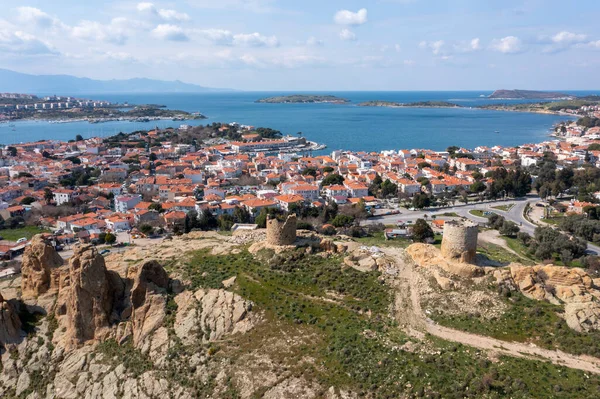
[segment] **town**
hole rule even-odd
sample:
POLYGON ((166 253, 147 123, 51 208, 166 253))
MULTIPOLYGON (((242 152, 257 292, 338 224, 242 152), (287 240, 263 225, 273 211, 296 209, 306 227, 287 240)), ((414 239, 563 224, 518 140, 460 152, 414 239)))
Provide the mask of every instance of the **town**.
MULTIPOLYGON (((19 256, 33 233, 41 231, 51 233, 56 246, 61 249, 75 242, 123 246, 146 240, 156 240, 197 229, 229 231, 250 226, 264 227, 267 214, 298 213, 300 228, 331 234, 336 232, 357 236, 364 234, 367 226, 382 225, 391 236, 398 232, 410 236, 411 230, 405 226, 429 215, 418 210, 446 208, 446 215, 465 216, 480 222, 486 221, 478 211, 458 212, 457 206, 509 198, 523 198, 534 189, 537 194, 529 202, 548 200, 536 222, 525 214, 508 216, 508 222, 520 226, 509 230, 533 233, 533 224, 547 226, 568 215, 591 215, 600 200, 600 127, 596 126, 598 111, 590 108, 584 118, 555 126, 556 139, 514 147, 477 147, 473 149, 450 147, 444 151, 421 149, 390 150, 372 153, 335 150, 328 155, 311 155, 312 150, 323 148, 301 137, 283 136, 280 131, 232 123, 142 131, 105 138, 76 138, 68 142, 48 140, 7 146, 2 149, 2 179, 0 213, 3 219, 3 233, 25 231, 24 236, 1 244, 0 253, 6 260, 19 256)), ((588 234, 570 232, 591 243, 589 249, 595 249, 592 243, 600 241, 599 221, 588 234)), ((430 220, 432 226, 441 229, 444 220, 430 220)))

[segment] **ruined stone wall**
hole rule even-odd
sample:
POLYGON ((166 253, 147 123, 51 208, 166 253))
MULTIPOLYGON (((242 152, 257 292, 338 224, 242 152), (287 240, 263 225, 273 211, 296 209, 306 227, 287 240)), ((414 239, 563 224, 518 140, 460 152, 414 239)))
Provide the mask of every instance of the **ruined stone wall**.
POLYGON ((444 225, 443 237, 441 251, 444 258, 455 260, 465 263, 473 263, 475 259, 477 247, 478 229, 477 224, 470 221, 446 221, 444 225))
POLYGON ((286 221, 282 222, 273 217, 269 216, 267 217, 266 228, 267 232, 266 237, 266 241, 268 245, 280 246, 289 245, 293 245, 296 239, 297 219, 296 215, 292 214, 287 217, 286 221))

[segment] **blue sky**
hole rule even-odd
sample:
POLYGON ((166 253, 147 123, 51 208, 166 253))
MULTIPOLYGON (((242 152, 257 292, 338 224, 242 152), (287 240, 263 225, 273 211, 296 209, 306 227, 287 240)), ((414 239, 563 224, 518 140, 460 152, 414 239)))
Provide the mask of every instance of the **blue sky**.
POLYGON ((120 1, 84 2, 80 0, 0 1, 0 67, 34 74, 68 74, 102 79, 144 77, 167 80, 177 79, 206 86, 254 90, 472 90, 504 88, 593 90, 600 88, 600 25, 596 22, 600 11, 600 1, 509 0, 497 1, 469 0, 238 0, 120 1))

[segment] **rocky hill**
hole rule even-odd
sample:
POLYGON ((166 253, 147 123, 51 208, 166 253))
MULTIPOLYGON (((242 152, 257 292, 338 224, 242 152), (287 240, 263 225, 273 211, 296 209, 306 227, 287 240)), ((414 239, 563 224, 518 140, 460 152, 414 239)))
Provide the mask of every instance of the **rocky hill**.
POLYGON ((283 398, 514 397, 593 398, 600 388, 600 359, 578 357, 574 344, 597 338, 598 320, 595 305, 599 290, 587 274, 551 267, 458 265, 442 258, 436 247, 416 245, 407 250, 382 242, 382 248, 364 247, 348 237, 329 238, 301 231, 294 245, 275 246, 265 240, 265 232, 260 230, 232 236, 195 232, 147 248, 135 247, 124 253, 102 257, 93 246, 80 245, 66 264, 40 236, 36 236, 24 255, 21 278, 0 282, 0 339, 1 349, 0 396, 6 398, 283 398), (561 349, 570 353, 544 351, 527 343, 500 342, 433 323, 426 314, 445 324, 449 314, 455 322, 468 313, 468 319, 487 326, 513 313, 505 292, 530 297, 523 319, 531 316, 549 323, 555 337, 541 336, 541 340, 569 338, 561 349), (546 302, 556 313, 573 304, 576 323, 561 324, 559 318, 545 320, 546 302))

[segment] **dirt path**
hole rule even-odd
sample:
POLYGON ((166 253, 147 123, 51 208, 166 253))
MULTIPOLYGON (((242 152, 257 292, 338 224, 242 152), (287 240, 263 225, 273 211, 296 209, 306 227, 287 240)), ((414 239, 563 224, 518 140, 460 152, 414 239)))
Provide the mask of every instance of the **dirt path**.
POLYGON ((414 263, 400 250, 393 248, 385 248, 385 252, 397 259, 398 267, 398 273, 393 282, 396 288, 395 309, 397 319, 400 326, 410 335, 418 339, 424 339, 425 332, 451 342, 455 342, 504 355, 535 360, 546 360, 558 365, 593 373, 600 374, 600 359, 587 356, 578 356, 565 353, 561 351, 544 349, 533 345, 515 342, 509 342, 496 339, 441 326, 425 316, 420 306, 420 289, 426 286, 427 282, 415 269, 414 263))

